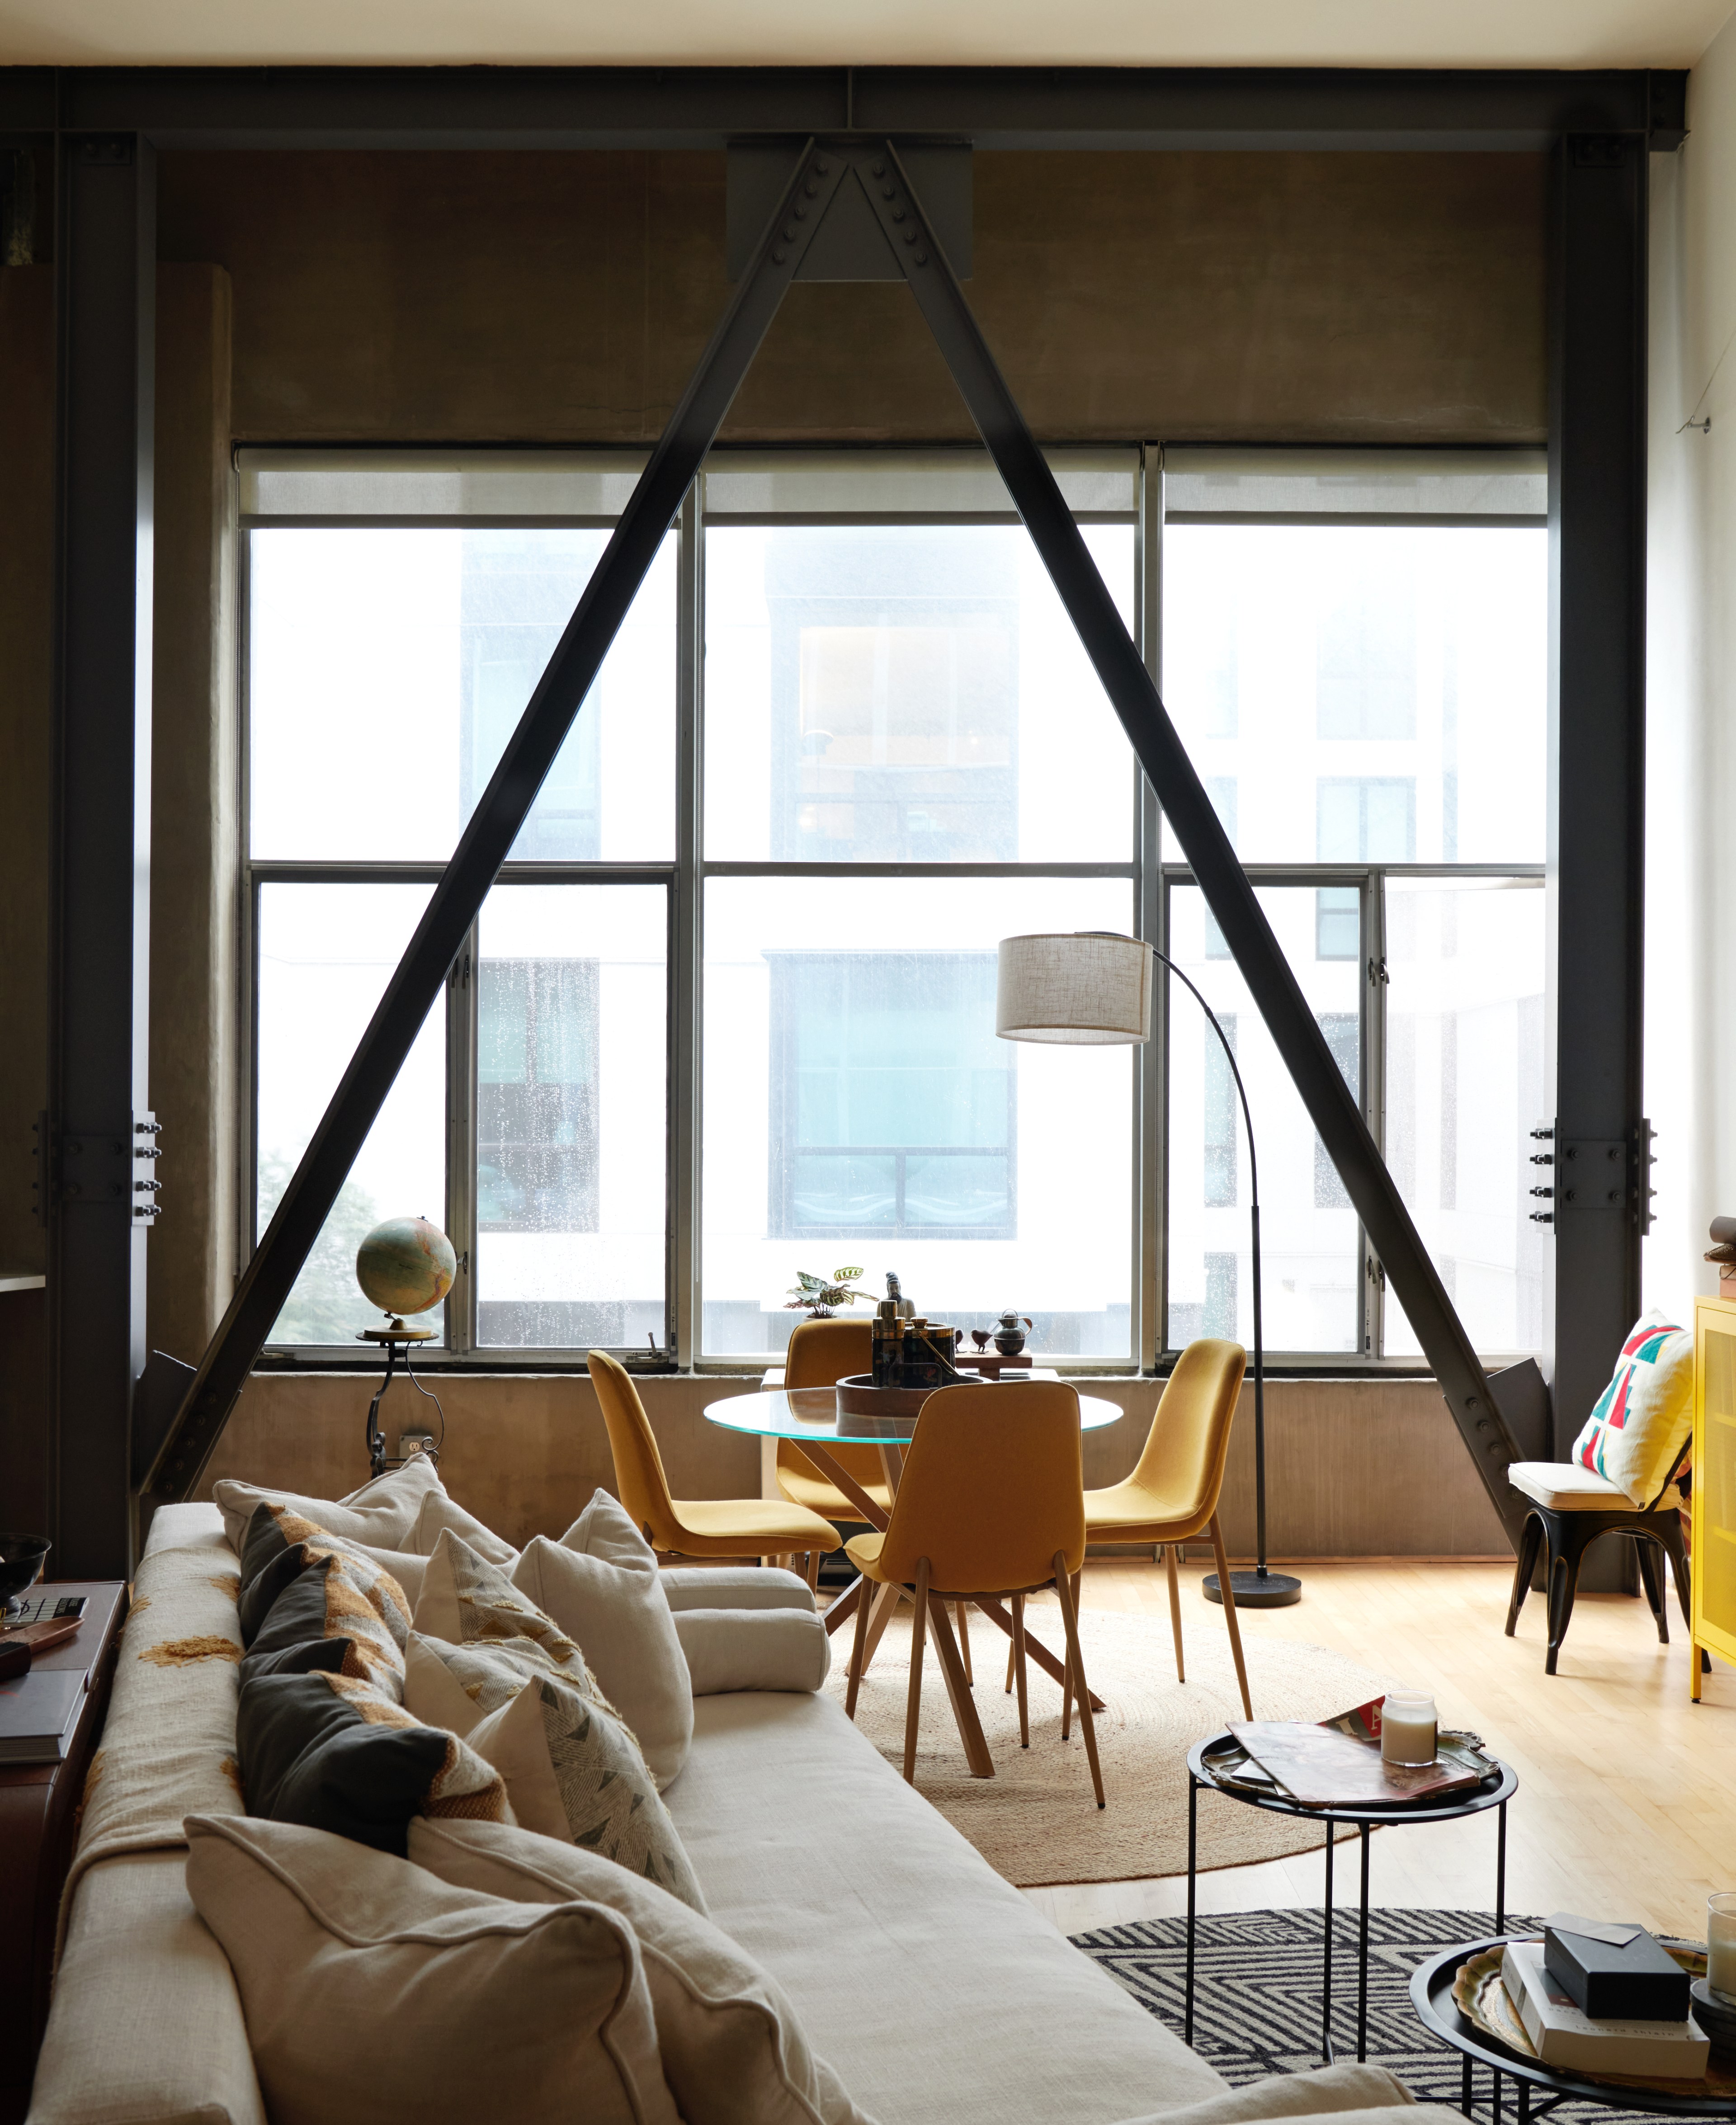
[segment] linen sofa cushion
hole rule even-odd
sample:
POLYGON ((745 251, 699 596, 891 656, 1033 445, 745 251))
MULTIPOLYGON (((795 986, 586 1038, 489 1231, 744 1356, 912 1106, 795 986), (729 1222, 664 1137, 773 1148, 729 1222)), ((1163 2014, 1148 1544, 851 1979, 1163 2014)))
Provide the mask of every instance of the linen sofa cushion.
POLYGON ((365 1679, 401 1701, 404 1647, 408 1634, 409 1603, 395 1580, 358 1547, 335 1538, 287 1507, 261 1504, 251 1519, 242 1553, 238 1611, 247 1651, 242 1664, 242 1685, 257 1674, 323 1669, 365 1679))
POLYGON ((499 1821, 510 1819, 501 1775, 451 1732, 425 1725, 371 1683, 337 1673, 265 1674, 242 1686, 238 1713, 237 1749, 249 1813, 264 1819, 317 1828, 402 1857, 408 1819, 418 1812, 499 1821))
MULTIPOLYGON (((515 1821, 550 1839, 582 1845, 603 1858, 662 1886, 698 1911, 705 1909, 703 1892, 633 1736, 606 1702, 548 1675, 525 1678, 503 1663, 478 1693, 492 1706, 465 1732, 463 1746, 500 1773, 515 1821)), ((408 1702, 436 1717, 457 1708, 426 1667, 447 1664, 453 1682, 491 1657, 473 1648, 449 1648, 419 1636, 416 1671, 408 1702)), ((478 1694, 473 1681, 466 1695, 478 1694)))
POLYGON ((830 1641, 821 1618, 814 1611, 789 1606, 754 1609, 685 1609, 675 1614, 675 1626, 686 1661, 693 1698, 744 1689, 816 1691, 823 1685, 830 1667, 830 1641))
POLYGON ((423 1557, 431 1556, 441 1534, 449 1529, 490 1562, 510 1568, 520 1552, 463 1507, 438 1485, 426 1494, 404 1548, 423 1557))
POLYGON ((868 2125, 828 2066, 814 2057, 783 1989, 717 1926, 657 1886, 601 1861, 591 1852, 494 1825, 419 1822, 412 1826, 408 1856, 443 1882, 478 1894, 536 1904, 582 1900, 609 1905, 627 1919, 639 1943, 652 2005, 664 2075, 687 2125, 868 2125))
POLYGON ((1693 1335, 1655 1308, 1641 1317, 1623 1343, 1611 1379, 1574 1444, 1570 1459, 1613 1483, 1634 1508, 1646 1509, 1663 1502, 1660 1496, 1691 1434, 1693 1378, 1693 1335))
POLYGON ((213 1498, 223 1515, 225 1534, 238 1554, 253 1512, 260 1503, 285 1504, 336 1537, 386 1549, 407 1548, 428 1494, 442 1487, 434 1463, 419 1453, 400 1468, 390 1471, 340 1500, 320 1500, 285 1490, 257 1486, 233 1479, 221 1479, 213 1487, 213 1498))
POLYGON ((417 1867, 306 1828, 241 1819, 188 1818, 187 1887, 196 1908, 228 1956, 242 1998, 255 2063, 272 2125, 323 2125, 364 2118, 372 2125, 475 2125, 478 2119, 511 2118, 515 2124, 679 2125, 660 2065, 649 1992, 632 1928, 607 1906, 572 1901, 550 1906, 478 1896, 439 1882, 417 1867))
POLYGON ((600 1488, 557 1545, 539 1535, 528 1543, 510 1572, 511 1582, 577 1643, 599 1686, 633 1730, 660 1790, 680 1773, 691 1739, 693 1689, 687 1663, 660 1579, 655 1555, 618 1501, 600 1488))
POLYGON ((697 1699, 694 1747, 667 1802, 717 1924, 785 1990, 813 2050, 827 2060, 859 2106, 888 2125, 1110 2125, 1224 2092, 1221 2077, 1087 1958, 1025 1897, 990 1871, 957 1831, 889 1765, 826 1694, 741 1693, 697 1699))

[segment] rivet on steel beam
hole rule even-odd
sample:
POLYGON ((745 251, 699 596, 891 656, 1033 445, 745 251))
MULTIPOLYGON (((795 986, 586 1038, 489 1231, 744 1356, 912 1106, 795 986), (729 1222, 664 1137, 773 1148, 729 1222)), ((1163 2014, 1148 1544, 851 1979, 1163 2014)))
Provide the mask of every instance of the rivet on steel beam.
POLYGON ((896 187, 890 184, 882 186, 882 196, 888 200, 892 200, 896 196, 896 187))
POLYGON ((871 174, 877 179, 883 177, 886 172, 885 161, 877 159, 871 164, 871 174))
POLYGON ((906 218, 906 210, 903 207, 894 205, 892 213, 892 218, 895 223, 901 223, 906 218))
POLYGON ((798 219, 805 219, 807 212, 807 207, 798 200, 794 205, 793 210, 794 216, 798 219))
POLYGON ((793 243, 796 239, 797 232, 793 226, 787 226, 783 233, 785 242, 793 243))
POLYGON ((817 158, 814 167, 817 174, 823 176, 828 172, 830 166, 827 161, 823 158, 817 158))
POLYGON ((903 233, 903 240, 908 244, 914 244, 917 239, 917 232, 914 229, 906 229, 903 233))
POLYGON ((925 265, 928 262, 928 256, 925 251, 918 250, 915 255, 915 262, 916 266, 920 266, 925 265))
POLYGON ((811 199, 817 196, 818 185, 810 178, 804 188, 807 195, 811 199))
POLYGON ((784 248, 780 246, 774 248, 772 254, 774 263, 781 264, 786 262, 787 253, 784 248))

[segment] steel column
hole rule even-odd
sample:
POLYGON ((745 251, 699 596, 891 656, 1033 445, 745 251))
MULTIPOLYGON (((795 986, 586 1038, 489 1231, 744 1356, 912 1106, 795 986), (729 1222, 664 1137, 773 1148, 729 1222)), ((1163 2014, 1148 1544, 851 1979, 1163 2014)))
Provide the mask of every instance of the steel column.
POLYGON ((57 308, 56 778, 49 1110, 40 1193, 49 1220, 49 1474, 54 1575, 69 1579, 125 1577, 132 1562, 129 1482, 134 1390, 145 1362, 145 1244, 152 1213, 147 1128, 155 252, 154 150, 143 138, 64 135, 59 144, 54 249, 57 308))
POLYGON ((1519 1455, 1474 1349, 1268 923, 1140 655, 915 195, 892 142, 852 149, 861 180, 944 359, 1179 840, 1274 1043, 1409 1317, 1489 1496, 1516 1544, 1522 1521, 1503 1469, 1519 1455))
POLYGON ((1553 951, 1547 1007, 1555 1138, 1536 1147, 1558 1161, 1534 1172, 1553 1184, 1554 1289, 1545 1296, 1545 1345, 1552 1354, 1556 1454, 1564 1455, 1608 1378, 1622 1338, 1639 1312, 1644 1147, 1641 1142, 1644 744, 1644 634, 1647 146, 1639 134, 1572 134, 1556 150, 1552 270, 1550 478, 1550 608, 1549 925, 1553 951), (1603 1146, 1597 1186, 1582 1184, 1568 1151, 1603 1146))
POLYGON ((191 1491, 483 902, 696 474, 847 167, 839 154, 807 146, 801 154, 760 247, 668 423, 429 902, 426 910, 240 1283, 187 1396, 146 1477, 143 1489, 158 1496, 183 1498, 191 1491))

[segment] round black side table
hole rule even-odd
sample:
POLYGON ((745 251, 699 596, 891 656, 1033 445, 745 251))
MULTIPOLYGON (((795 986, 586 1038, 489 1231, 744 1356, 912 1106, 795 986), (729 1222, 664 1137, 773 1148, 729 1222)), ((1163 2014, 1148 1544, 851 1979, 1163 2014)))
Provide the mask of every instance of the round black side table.
MULTIPOLYGON (((1495 1917, 1498 1928, 1504 1927, 1507 1803, 1517 1788, 1517 1778, 1512 1768, 1495 1759, 1498 1778, 1450 1794, 1433 1806, 1409 1803, 1347 1807, 1307 1807, 1283 1796, 1258 1793, 1220 1781, 1205 1760, 1207 1755, 1236 1746, 1227 1728, 1197 1743, 1189 1752, 1188 1915, 1184 2040, 1192 2044, 1194 2002, 1197 1797, 1205 1786, 1244 1805, 1305 1820, 1357 1826, 1361 1835, 1357 2061, 1366 2062, 1367 2047, 1370 1835, 1376 1826, 1456 1821, 1494 1807, 1498 1810, 1495 1917)), ((1332 2035, 1332 1927, 1334 1840, 1329 1834, 1324 1847, 1325 1882, 1323 1925, 1322 2059, 1329 2066, 1336 2059, 1332 2035)))
POLYGON ((1586 2080, 1522 2056, 1475 2027, 1453 1998, 1453 1985, 1461 1967, 1473 1957, 1502 1944, 1503 1934, 1450 1948, 1418 1967, 1410 1978, 1411 2001, 1419 2019, 1432 2034, 1462 2054, 1461 2110, 1471 2116, 1473 2065, 1480 2061, 1494 2070, 1492 2119, 1499 2125, 1502 2076, 1512 2076, 1517 2085, 1518 2125, 1531 2125, 1566 2101, 1587 2102, 1619 2110, 1643 2111, 1677 2118, 1736 2119, 1736 2098, 1713 2097, 1693 2098, 1586 2080), (1543 2091, 1546 2099, 1533 2103, 1532 2090, 1543 2091))

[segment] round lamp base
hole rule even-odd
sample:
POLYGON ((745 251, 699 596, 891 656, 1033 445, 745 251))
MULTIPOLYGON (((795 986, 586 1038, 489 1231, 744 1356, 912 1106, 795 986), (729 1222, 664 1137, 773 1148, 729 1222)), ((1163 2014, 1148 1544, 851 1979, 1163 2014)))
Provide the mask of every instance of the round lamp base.
MULTIPOLYGON (((1301 1598, 1301 1581, 1293 1576, 1267 1571, 1239 1570, 1230 1574, 1231 1592, 1237 1609, 1277 1608, 1296 1604, 1301 1598)), ((1201 1589, 1208 1600, 1222 1604, 1217 1575, 1215 1571, 1203 1578, 1201 1589)))

